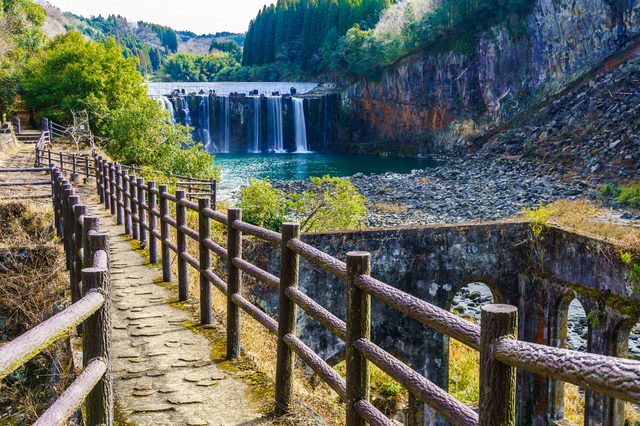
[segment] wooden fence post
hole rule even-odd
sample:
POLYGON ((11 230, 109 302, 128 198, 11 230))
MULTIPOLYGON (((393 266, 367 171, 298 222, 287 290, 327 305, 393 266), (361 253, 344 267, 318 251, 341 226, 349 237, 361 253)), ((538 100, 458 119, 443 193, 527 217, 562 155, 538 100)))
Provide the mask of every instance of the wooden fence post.
POLYGON ((63 173, 65 172, 65 168, 63 156, 63 152, 61 151, 59 151, 59 153, 60 169, 63 173))
POLYGON ((138 215, 137 203, 138 191, 136 186, 137 180, 136 176, 133 174, 129 176, 130 182, 129 191, 131 196, 130 203, 131 208, 132 228, 132 239, 139 239, 139 216, 136 220, 136 216, 138 215))
POLYGON ((64 246, 66 257, 66 266, 67 270, 71 270, 70 238, 70 231, 69 198, 73 193, 73 189, 71 184, 69 184, 67 180, 63 180, 62 203, 62 222, 63 232, 64 246))
POLYGON ((67 236, 69 252, 68 254, 70 267, 69 272, 70 283, 72 294, 72 300, 74 287, 77 288, 76 276, 76 272, 75 268, 77 260, 77 251, 81 243, 76 244, 77 242, 75 239, 76 228, 75 224, 77 223, 75 212, 75 206, 79 204, 79 197, 74 195, 70 195, 68 201, 68 214, 69 216, 67 236))
POLYGON ((217 209, 217 182, 215 179, 211 179, 210 187, 211 189, 211 207, 215 212, 217 209))
MULTIPOLYGON (((86 410, 87 426, 113 425, 113 382, 111 352, 111 305, 109 293, 109 272, 107 268, 84 268, 83 273, 83 282, 86 289, 85 293, 92 290, 101 292, 105 297, 105 304, 84 322, 83 345, 83 363, 85 367, 94 359, 101 359, 107 364, 107 370, 102 378, 86 398, 86 410)), ((110 250, 107 245, 106 251, 110 250)))
POLYGON ((96 176, 96 183, 98 194, 100 198, 100 204, 104 203, 104 189, 100 186, 103 185, 102 172, 101 163, 102 165, 102 156, 97 156, 94 152, 94 165, 96 176))
POLYGON ((518 312, 515 306, 496 304, 482 306, 481 314, 480 373, 479 418, 479 426, 514 426, 515 422, 516 368, 501 363, 493 358, 493 347, 496 342, 506 337, 517 338, 518 328, 518 312))
POLYGON ((72 154, 72 177, 76 175, 77 169, 77 154, 73 153, 75 154, 72 154))
POLYGON ((130 199, 129 180, 128 171, 123 169, 122 174, 123 195, 124 213, 124 226, 126 235, 131 235, 131 214, 130 199))
POLYGON ((116 198, 116 204, 117 208, 116 223, 118 226, 123 224, 122 191, 122 182, 121 178, 122 174, 121 165, 115 162, 115 176, 116 198))
MULTIPOLYGON (((83 255, 83 265, 86 267, 92 267, 93 254, 89 239, 89 235, 91 231, 98 232, 99 230, 99 218, 92 216, 85 216, 83 222, 82 237, 83 255)), ((85 293, 82 291, 81 295, 85 293)))
POLYGON ((111 215, 116 215, 117 199, 116 194, 117 190, 115 187, 115 167, 113 163, 109 163, 108 166, 109 175, 109 179, 111 191, 110 209, 111 215))
POLYGON ((57 235, 61 237, 60 224, 59 211, 57 207, 59 203, 58 184, 58 171, 56 167, 52 167, 50 174, 51 178, 51 184, 53 205, 54 215, 54 221, 57 235))
POLYGON ((148 215, 149 231, 149 251, 150 263, 155 264, 158 262, 157 244, 157 238, 153 235, 157 230, 157 223, 155 213, 154 215, 153 210, 156 210, 157 204, 156 199, 156 194, 153 194, 152 190, 156 188, 156 181, 148 181, 147 185, 149 189, 147 197, 148 197, 149 217, 148 215))
POLYGON ((281 415, 286 413, 291 405, 293 397, 294 365, 295 353, 283 340, 287 334, 296 334, 297 305, 285 294, 288 287, 298 288, 299 255, 288 248, 287 244, 290 240, 300 238, 300 225, 296 223, 282 223, 281 259, 278 316, 277 362, 276 371, 276 392, 275 396, 276 406, 276 414, 281 415))
POLYGON ((188 265, 186 261, 183 257, 183 253, 187 254, 188 251, 187 236, 180 228, 186 225, 187 208, 181 205, 180 201, 186 198, 186 194, 185 190, 176 190, 175 194, 176 198, 176 218, 177 230, 176 234, 177 238, 177 247, 178 251, 177 255, 178 277, 179 301, 185 301, 189 299, 188 276, 188 265))
POLYGON ((228 272, 227 283, 228 287, 227 308, 227 359, 236 359, 240 357, 241 337, 241 325, 240 308, 233 302, 232 297, 235 294, 240 295, 241 291, 242 275, 242 271, 231 262, 235 258, 242 258, 242 232, 233 227, 233 221, 242 221, 242 210, 238 208, 230 208, 228 211, 228 241, 227 245, 228 255, 227 263, 228 267, 228 272))
POLYGON ((162 242, 161 240, 162 258, 163 280, 165 282, 170 282, 172 278, 171 271, 171 250, 165 242, 169 240, 170 236, 169 224, 164 219, 169 213, 169 208, 168 201, 165 197, 168 192, 168 185, 159 185, 159 190, 160 196, 159 200, 160 204, 160 225, 162 242))
POLYGON ((109 196, 110 187, 108 175, 108 171, 107 160, 103 158, 102 165, 102 174, 104 186, 104 200, 105 208, 106 210, 110 210, 110 194, 109 196))
POLYGON ((49 149, 48 152, 48 162, 50 166, 53 164, 52 161, 52 156, 51 149, 49 149))
POLYGON ((146 221, 146 211, 144 207, 143 207, 146 203, 145 190, 141 187, 144 183, 144 178, 137 178, 138 195, 137 200, 138 208, 137 208, 139 220, 139 235, 140 247, 142 248, 146 247, 147 233, 144 225, 146 221))
MULTIPOLYGON (((75 260, 74 270, 75 278, 75 284, 72 283, 71 288, 72 304, 81 299, 82 291, 82 270, 84 267, 84 260, 79 251, 84 247, 84 239, 83 230, 84 218, 88 212, 88 207, 85 205, 74 205, 74 234, 75 248, 74 252, 75 260), (82 224, 80 221, 82 218, 82 224)), ((77 335, 82 335, 83 330, 82 323, 76 327, 77 335)))
POLYGON ((352 406, 359 400, 369 401, 370 383, 370 369, 368 360, 354 348, 354 342, 360 338, 370 339, 371 310, 371 303, 370 296, 356 287, 354 283, 359 275, 370 275, 370 254, 366 252, 348 252, 347 256, 346 313, 346 386, 347 390, 346 413, 346 426, 366 426, 365 420, 356 413, 352 406))
POLYGON ((212 287, 204 272, 211 269, 211 253, 208 247, 205 246, 204 241, 211 239, 211 220, 202 212, 206 209, 210 207, 210 200, 207 198, 199 198, 198 202, 199 214, 199 259, 200 269, 199 273, 200 285, 200 296, 201 324, 212 324, 212 287))
POLYGON ((90 176, 89 162, 89 158, 90 157, 86 156, 83 158, 85 159, 85 163, 84 165, 86 177, 89 178, 90 176))

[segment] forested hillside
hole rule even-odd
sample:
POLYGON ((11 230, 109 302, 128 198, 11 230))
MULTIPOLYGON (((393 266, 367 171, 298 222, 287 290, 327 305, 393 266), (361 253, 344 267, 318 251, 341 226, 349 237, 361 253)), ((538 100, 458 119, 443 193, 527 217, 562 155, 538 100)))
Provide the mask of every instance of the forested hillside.
POLYGON ((247 33, 242 64, 255 69, 236 69, 227 77, 238 80, 251 79, 257 74, 277 79, 283 76, 290 78, 317 78, 321 76, 355 78, 362 75, 379 76, 383 69, 405 55, 416 52, 430 53, 451 50, 470 55, 480 39, 480 34, 499 24, 505 23, 515 39, 524 35, 522 20, 531 10, 533 0, 513 0, 506 2, 495 0, 446 0, 436 3, 430 0, 278 0, 277 4, 262 9, 251 23, 247 33), (264 70, 256 73, 255 67, 264 70))
POLYGON ((177 31, 168 27, 142 21, 132 23, 122 16, 111 15, 106 18, 99 16, 84 17, 63 11, 47 3, 43 7, 48 17, 50 27, 55 28, 50 36, 76 30, 87 39, 103 43, 112 38, 121 49, 124 58, 138 58, 137 70, 148 79, 163 81, 213 81, 220 70, 227 67, 239 66, 241 59, 241 46, 244 42, 244 34, 236 34, 225 32, 213 34, 200 35, 187 31, 177 31))

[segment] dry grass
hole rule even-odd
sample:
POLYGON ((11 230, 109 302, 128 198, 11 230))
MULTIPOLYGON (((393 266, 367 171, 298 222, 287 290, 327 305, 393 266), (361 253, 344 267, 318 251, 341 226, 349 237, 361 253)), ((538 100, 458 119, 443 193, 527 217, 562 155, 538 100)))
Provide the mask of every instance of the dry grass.
POLYGON ((371 208, 382 211, 390 213, 402 213, 407 212, 408 208, 404 206, 396 203, 397 204, 386 204, 379 203, 371 205, 371 208))
POLYGON ((577 386, 565 382, 565 400, 564 417, 578 425, 584 425, 584 394, 580 394, 577 386))
POLYGON ((616 241, 622 240, 631 234, 639 232, 632 227, 619 225, 603 219, 605 211, 594 206, 581 199, 573 201, 569 200, 559 200, 553 203, 550 208, 557 211, 551 216, 551 221, 559 225, 600 236, 606 239, 616 241))
POLYGON ((640 425, 640 413, 637 405, 635 406, 629 403, 626 403, 625 408, 625 426, 636 426, 640 425))
MULTIPOLYGON (((28 203, 0 204, 0 240, 6 248, 0 250, 0 301, 1 345, 22 334, 66 307, 65 292, 68 282, 65 275, 64 257, 58 247, 51 245, 53 241, 50 232, 52 215, 28 203), (12 240, 20 247, 10 247, 12 240)), ((71 363, 68 342, 64 339, 45 350, 3 380, 0 395, 0 424, 31 424, 48 408, 53 396, 58 397, 75 377, 70 368, 71 363)))
POLYGON ((449 342, 449 394, 462 402, 473 406, 477 405, 479 398, 479 353, 473 349, 450 337, 449 342))
POLYGON ((15 246, 28 246, 45 243, 51 240, 55 234, 55 229, 53 225, 53 212, 50 210, 44 210, 35 204, 19 202, 0 203, 0 247, 15 246))

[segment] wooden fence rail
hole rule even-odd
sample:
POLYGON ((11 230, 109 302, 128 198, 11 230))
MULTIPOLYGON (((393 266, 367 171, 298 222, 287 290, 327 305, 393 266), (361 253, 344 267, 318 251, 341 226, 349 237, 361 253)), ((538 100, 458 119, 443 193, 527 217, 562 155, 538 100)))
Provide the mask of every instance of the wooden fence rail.
POLYGON ((125 231, 141 241, 160 245, 164 281, 171 280, 171 251, 177 255, 179 300, 187 300, 189 266, 197 272, 200 282, 201 324, 211 323, 211 284, 227 296, 227 358, 240 357, 241 323, 240 310, 244 310, 277 337, 276 408, 285 412, 292 402, 294 353, 298 356, 347 402, 347 425, 393 425, 390 421, 369 402, 369 366, 372 362, 408 389, 416 397, 456 425, 515 425, 515 373, 518 368, 578 385, 629 402, 640 403, 640 362, 566 350, 517 341, 517 308, 506 305, 487 305, 482 308, 482 328, 446 311, 370 277, 370 258, 368 253, 350 252, 345 263, 299 240, 299 224, 285 223, 281 234, 243 222, 241 209, 229 209, 227 215, 217 212, 211 198, 201 198, 195 203, 187 200, 185 190, 179 188, 174 195, 168 192, 167 186, 141 180, 117 165, 94 155, 98 195, 107 209, 123 208, 125 231), (480 409, 478 414, 370 341, 371 297, 480 352, 480 409), (298 289, 299 257, 304 258, 346 282, 347 321, 341 320, 298 289), (336 372, 295 335, 298 306, 346 343, 346 380, 341 378, 336 372), (270 243, 281 252, 280 278, 275 276, 242 259, 242 238, 246 234, 270 243), (242 296, 242 277, 244 273, 279 291, 278 320, 274 320, 242 296), (211 219, 227 227, 227 248, 222 247, 211 240, 211 219), (227 261, 227 282, 211 270, 211 253, 227 261), (186 220, 188 210, 199 215, 198 230, 188 228, 186 220), (188 252, 187 238, 195 240, 199 247, 197 256, 188 252), (170 239, 170 226, 176 230, 176 241, 170 239))
MULTIPOLYGON (((0 183, 0 187, 10 187, 17 186, 21 187, 40 186, 51 186, 52 190, 51 193, 36 195, 20 195, 0 196, 0 200, 19 199, 32 199, 51 198, 53 194, 54 179, 52 175, 52 178, 45 181, 26 181, 4 182, 0 183)), ((52 173, 52 168, 37 167, 32 168, 0 168, 0 173, 38 172, 52 173)))
POLYGON ((67 265, 70 275, 72 302, 71 306, 13 340, 0 348, 0 379, 5 377, 78 326, 83 338, 83 372, 52 406, 38 420, 35 425, 63 424, 78 408, 84 400, 86 404, 86 422, 88 426, 113 425, 113 401, 110 340, 111 332, 111 309, 109 283, 109 236, 98 232, 98 218, 87 216, 87 207, 81 205, 70 184, 63 177, 61 172, 55 167, 37 170, 50 170, 52 178, 53 202, 56 229, 59 237, 64 241, 67 265))

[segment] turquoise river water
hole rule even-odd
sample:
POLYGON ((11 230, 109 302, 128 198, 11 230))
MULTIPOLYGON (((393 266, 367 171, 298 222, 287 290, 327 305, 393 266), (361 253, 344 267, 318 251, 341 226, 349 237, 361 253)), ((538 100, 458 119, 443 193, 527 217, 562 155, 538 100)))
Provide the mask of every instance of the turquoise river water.
POLYGON ((388 172, 401 173, 409 173, 414 169, 423 169, 438 166, 442 164, 431 160, 416 158, 387 157, 330 153, 312 153, 217 153, 213 162, 221 167, 222 173, 222 180, 220 188, 228 190, 236 188, 240 185, 247 182, 249 178, 277 180, 297 180, 327 175, 344 177, 353 175, 357 173, 370 174, 379 174, 388 172))

